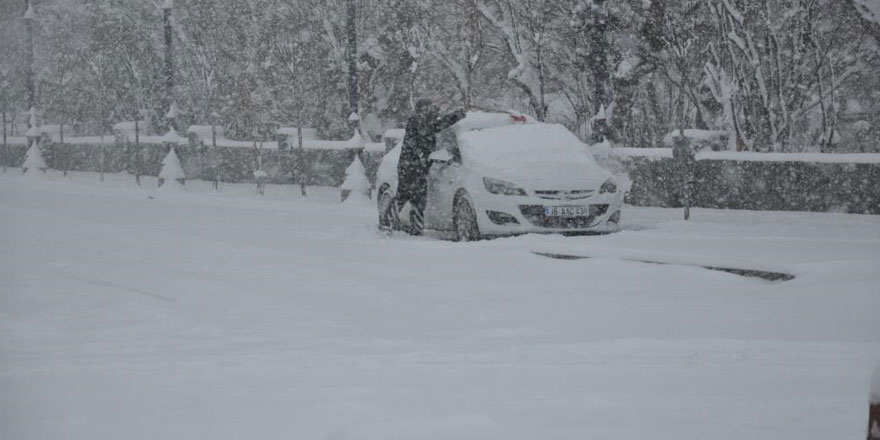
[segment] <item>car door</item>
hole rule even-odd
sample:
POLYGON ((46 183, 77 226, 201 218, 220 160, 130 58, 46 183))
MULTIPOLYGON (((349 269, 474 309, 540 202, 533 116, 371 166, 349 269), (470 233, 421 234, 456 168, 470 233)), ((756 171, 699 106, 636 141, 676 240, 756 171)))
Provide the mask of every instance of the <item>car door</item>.
POLYGON ((428 177, 428 195, 425 213, 425 228, 444 231, 452 229, 452 216, 454 196, 461 180, 462 165, 458 149, 456 136, 453 130, 447 129, 438 134, 437 143, 438 147, 445 149, 451 153, 453 160, 445 163, 435 163, 431 166, 428 177))

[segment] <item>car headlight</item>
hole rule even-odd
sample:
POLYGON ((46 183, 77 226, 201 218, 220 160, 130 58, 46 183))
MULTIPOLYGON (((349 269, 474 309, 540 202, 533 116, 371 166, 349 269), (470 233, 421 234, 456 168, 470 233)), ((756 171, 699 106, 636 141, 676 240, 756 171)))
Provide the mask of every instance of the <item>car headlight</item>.
POLYGON ((501 180, 487 177, 483 177, 483 182, 486 190, 493 194, 517 196, 527 196, 526 192, 521 188, 517 187, 515 184, 501 180))
POLYGON ((617 192, 617 186, 615 182, 611 179, 610 178, 602 184, 599 190, 599 194, 609 193, 613 193, 617 192))

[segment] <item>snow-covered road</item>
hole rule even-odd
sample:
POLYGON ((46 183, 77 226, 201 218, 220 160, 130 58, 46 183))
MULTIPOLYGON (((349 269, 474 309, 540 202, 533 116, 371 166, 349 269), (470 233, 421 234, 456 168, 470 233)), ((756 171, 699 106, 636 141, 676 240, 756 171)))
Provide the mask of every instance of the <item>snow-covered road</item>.
POLYGON ((626 232, 600 237, 529 236, 467 244, 377 234, 372 205, 338 203, 333 190, 312 189, 311 198, 301 200, 293 187, 268 187, 266 197, 255 196, 251 186, 225 185, 220 193, 211 193, 204 182, 192 182, 182 194, 135 187, 129 176, 110 176, 103 184, 92 174, 32 179, 10 170, 0 176, 0 434, 1 439, 410 439, 528 439, 641 438, 676 439, 735 438, 765 439, 864 438, 869 379, 880 358, 880 216, 695 210, 692 223, 681 222, 677 210, 626 208, 626 232), (684 265, 657 265, 626 261, 622 258, 714 265, 724 264, 783 271, 797 275, 793 281, 777 283, 684 265), (535 251, 594 257, 586 260, 562 261, 534 255, 535 251))

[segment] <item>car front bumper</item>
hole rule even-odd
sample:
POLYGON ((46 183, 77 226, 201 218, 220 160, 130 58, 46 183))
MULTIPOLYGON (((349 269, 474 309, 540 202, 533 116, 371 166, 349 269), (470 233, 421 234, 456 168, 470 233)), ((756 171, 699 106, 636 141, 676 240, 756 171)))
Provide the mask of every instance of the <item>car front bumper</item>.
POLYGON ((485 194, 476 202, 477 218, 481 234, 490 236, 511 235, 530 233, 600 233, 615 232, 619 230, 620 212, 622 205, 622 194, 618 193, 598 194, 585 199, 573 200, 550 200, 532 196, 506 196, 485 194), (590 214, 574 217, 559 217, 546 215, 545 207, 582 207, 590 214))

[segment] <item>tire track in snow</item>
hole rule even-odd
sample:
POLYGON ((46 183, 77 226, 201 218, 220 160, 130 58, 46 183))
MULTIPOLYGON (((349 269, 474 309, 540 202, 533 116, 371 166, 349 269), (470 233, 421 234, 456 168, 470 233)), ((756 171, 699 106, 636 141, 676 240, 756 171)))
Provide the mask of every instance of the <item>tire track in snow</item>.
POLYGON ((112 289, 120 290, 152 298, 169 303, 176 303, 177 299, 151 292, 141 289, 113 282, 95 279, 83 278, 65 274, 65 277, 85 284, 112 289))

